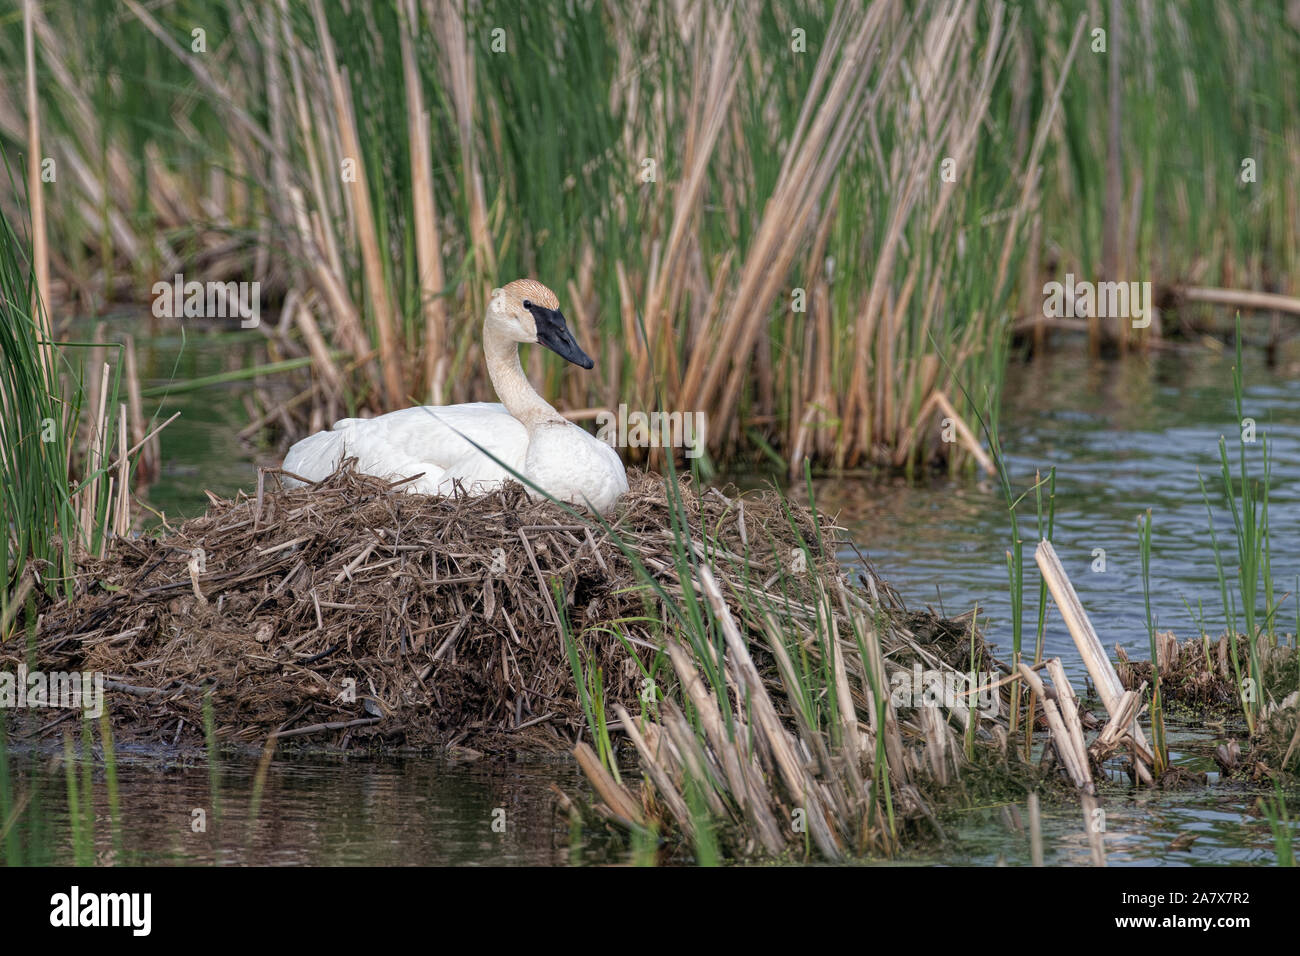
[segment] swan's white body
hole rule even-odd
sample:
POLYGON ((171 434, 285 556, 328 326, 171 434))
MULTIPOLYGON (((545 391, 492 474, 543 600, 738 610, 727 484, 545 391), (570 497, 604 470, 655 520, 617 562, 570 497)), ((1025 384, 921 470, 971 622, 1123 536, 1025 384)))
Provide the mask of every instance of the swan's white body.
MULTIPOLYGON (((407 408, 370 419, 342 419, 331 430, 313 434, 290 447, 283 470, 314 483, 331 475, 345 458, 356 458, 358 471, 391 480, 420 476, 406 486, 412 492, 449 497, 459 489, 474 496, 488 493, 519 474, 556 499, 607 513, 628 487, 624 466, 614 449, 564 418, 529 385, 519 361, 518 342, 539 340, 536 326, 521 303, 554 300, 553 294, 538 284, 524 279, 505 287, 504 294, 519 286, 513 303, 508 295, 495 295, 484 325, 484 350, 490 377, 502 402, 407 408)), ((590 363, 568 336, 578 356, 590 363)))
POLYGON ((285 458, 283 470, 315 482, 331 475, 344 458, 356 457, 358 471, 392 480, 421 475, 406 486, 412 492, 443 496, 453 495, 458 486, 471 495, 486 494, 514 477, 505 465, 560 500, 590 507, 605 514, 628 488, 625 470, 615 450, 569 421, 543 422, 530 431, 500 403, 469 403, 460 405, 412 407, 370 419, 342 419, 329 431, 321 431, 296 443, 285 458))

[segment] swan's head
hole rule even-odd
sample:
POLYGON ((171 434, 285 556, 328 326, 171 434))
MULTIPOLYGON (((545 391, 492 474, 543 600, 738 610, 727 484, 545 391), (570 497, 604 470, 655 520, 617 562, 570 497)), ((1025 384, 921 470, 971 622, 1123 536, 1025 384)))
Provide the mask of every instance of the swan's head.
POLYGON ((594 364, 578 345, 569 330, 555 294, 542 284, 530 279, 519 279, 493 291, 484 326, 512 342, 541 344, 566 360, 585 369, 591 369, 594 364))

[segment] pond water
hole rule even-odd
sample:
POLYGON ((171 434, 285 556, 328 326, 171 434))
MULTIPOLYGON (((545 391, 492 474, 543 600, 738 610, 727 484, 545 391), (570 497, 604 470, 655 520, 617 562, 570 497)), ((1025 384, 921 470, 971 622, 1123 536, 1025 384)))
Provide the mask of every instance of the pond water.
MULTIPOLYGON (((1056 467, 1054 546, 1106 649, 1121 644, 1132 657, 1149 657, 1137 517, 1151 510, 1153 534, 1150 574, 1151 609, 1157 630, 1172 630, 1182 639, 1199 635, 1198 619, 1216 637, 1227 628, 1210 530, 1210 513, 1228 575, 1236 575, 1235 538, 1223 493, 1218 440, 1225 437, 1235 480, 1239 449, 1244 447, 1251 476, 1263 478, 1265 443, 1270 457, 1271 568, 1279 599, 1296 588, 1300 566, 1300 349, 1283 353, 1275 367, 1268 368, 1257 350, 1245 355, 1244 416, 1255 420, 1257 442, 1241 444, 1232 384, 1233 352, 1200 349, 1093 362, 1081 351, 1061 350, 1009 371, 999 433, 1017 496, 1056 467)), ((979 478, 914 484, 824 480, 813 487, 820 508, 839 516, 860 549, 908 602, 960 614, 978 603, 988 618, 987 638, 1009 657, 1012 642, 1010 590, 1006 557, 1013 538, 1004 497, 995 479, 979 478)), ((1018 507, 1026 567, 1023 649, 1031 657, 1036 632, 1039 579, 1032 555, 1039 536, 1033 497, 1018 507)), ((1073 680, 1086 672, 1059 615, 1050 608, 1045 633, 1045 657, 1060 656, 1073 680)), ((1296 605, 1288 599, 1277 615, 1279 631, 1295 633, 1296 605)))
MULTIPOLYGON (((1000 432, 1018 494, 1028 488, 1036 471, 1057 467, 1054 545, 1104 643, 1146 658, 1147 634, 1136 525, 1138 515, 1152 509, 1151 607, 1159 628, 1194 637, 1199 613, 1211 635, 1223 631, 1224 619, 1198 472, 1204 477, 1230 574, 1234 541, 1222 502, 1217 443, 1223 434, 1234 457, 1241 432, 1232 398, 1231 352, 1205 348, 1099 361, 1068 347, 1009 371, 1000 432)), ((277 759, 270 768, 256 818, 252 813, 255 761, 224 760, 213 814, 209 766, 165 759, 123 756, 120 778, 123 830, 117 843, 108 829, 104 787, 95 786, 97 859, 142 863, 584 864, 626 862, 606 833, 573 831, 554 789, 585 797, 586 785, 568 758, 457 762, 449 759, 277 759), (193 832, 193 810, 209 815, 206 831, 193 832)), ((1002 657, 1010 654, 1011 628, 1005 553, 1012 539, 1004 500, 996 483, 985 478, 938 479, 921 483, 837 478, 814 483, 819 507, 838 515, 863 552, 910 604, 960 613, 977 604, 1002 657)), ((1109 864, 1244 864, 1272 862, 1274 845, 1255 790, 1223 786, 1135 795, 1118 779, 1106 788, 1106 844, 1109 864), (1176 835, 1198 834, 1187 850, 1169 846, 1176 835)), ((205 488, 222 495, 256 487, 256 464, 234 435, 247 420, 244 384, 167 396, 161 414, 184 413, 162 436, 164 472, 149 498, 171 521, 203 511, 205 488)), ((1280 595, 1294 589, 1300 566, 1300 350, 1291 347, 1272 368, 1253 350, 1246 364, 1245 413, 1267 437, 1271 466, 1272 570, 1280 595)), ((918 862, 1020 864, 1030 859, 1023 805, 975 808, 946 823, 950 838, 941 850, 912 858, 918 862)), ((191 338, 139 342, 145 386, 250 366, 259 355, 255 338, 191 338)), ((53 838, 43 842, 55 862, 71 862, 62 766, 48 755, 12 754, 16 770, 37 788, 53 838)), ((1044 806, 1046 863, 1084 863, 1089 857, 1078 808, 1044 806)), ((1214 775, 1212 730, 1186 726, 1173 738, 1174 761, 1214 775)), ((1025 647, 1032 656, 1037 610, 1033 503, 1021 507, 1026 567, 1025 647)), ((1044 653, 1061 657, 1080 688, 1085 671, 1055 609, 1048 614, 1044 653)), ((1245 445, 1253 474, 1263 475, 1263 443, 1245 445)), ((1294 632, 1296 612, 1289 598, 1279 613, 1279 631, 1294 632)))
MULTIPOLYGON (((122 865, 607 865, 634 862, 631 854, 608 831, 572 826, 554 790, 585 797, 587 787, 574 763, 566 757, 501 760, 300 758, 276 760, 270 767, 255 808, 255 760, 221 760, 214 809, 213 782, 207 762, 121 754, 119 769, 121 833, 113 833, 104 776, 96 771, 94 861, 122 865)), ((1105 788, 1105 846, 1108 865, 1230 865, 1271 863, 1275 857, 1268 821, 1254 805, 1259 794, 1244 789, 1206 786, 1172 793, 1133 792, 1117 780, 1105 788), (1195 833, 1189 849, 1175 849, 1171 842, 1195 833)), ((1031 858, 1024 801, 963 810, 942 820, 949 839, 940 849, 911 854, 898 862, 987 865, 1027 865, 1031 858)), ((49 756, 12 754, 24 790, 32 792, 46 832, 30 835, 23 857, 30 863, 74 863, 63 767, 49 756)), ((1079 808, 1043 803, 1044 862, 1050 865, 1089 865, 1090 853, 1079 808)), ((1211 736, 1203 733, 1177 733, 1172 744, 1174 760, 1195 769, 1214 769, 1205 752, 1211 736)))

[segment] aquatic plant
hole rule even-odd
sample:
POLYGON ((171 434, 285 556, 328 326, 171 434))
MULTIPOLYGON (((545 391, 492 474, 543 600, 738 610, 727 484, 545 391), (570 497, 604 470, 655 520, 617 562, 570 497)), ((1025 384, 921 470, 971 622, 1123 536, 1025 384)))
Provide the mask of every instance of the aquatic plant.
MULTIPOLYGON (((645 780, 639 797, 595 762, 584 742, 578 749, 579 762, 602 800, 601 809, 635 833, 651 819, 688 842, 699 862, 754 854, 838 859, 896 851, 907 835, 933 817, 929 800, 968 770, 1009 759, 999 695, 986 676, 991 663, 971 621, 932 622, 945 636, 920 645, 897 598, 864 562, 861 586, 849 585, 835 558, 839 532, 816 509, 784 504, 784 527, 754 520, 743 497, 728 499, 725 513, 706 523, 693 518, 680 491, 671 491, 673 574, 681 590, 663 592, 663 569, 628 554, 642 587, 665 611, 662 648, 672 666, 638 708, 613 705, 610 720, 630 742, 645 780), (911 667, 953 694, 931 686, 904 688, 913 678, 911 667)), ((1005 767, 1003 773, 1033 777, 1032 769, 1005 767)))
POLYGON ((1152 749, 1155 761, 1152 769, 1156 776, 1161 775, 1168 763, 1168 754, 1165 736, 1164 713, 1160 667, 1160 656, 1157 642, 1156 625, 1151 609, 1150 566, 1152 539, 1152 516, 1149 508, 1138 520, 1138 538, 1146 623, 1148 632, 1150 659, 1152 671, 1150 708, 1152 732, 1152 749))
POLYGON ((1233 388, 1238 444, 1237 466, 1235 482, 1226 438, 1221 435, 1218 445, 1222 486, 1220 501, 1230 516, 1236 555, 1235 575, 1229 574, 1215 528, 1213 507, 1204 477, 1197 471, 1206 513, 1224 613, 1241 711, 1252 733, 1261 707, 1265 702, 1259 642, 1266 640, 1275 647, 1277 642, 1274 620, 1278 608, 1273 599, 1268 524, 1268 504, 1271 472, 1266 434, 1245 414, 1241 322, 1237 316, 1233 388), (1263 478, 1252 476, 1246 446, 1255 442, 1257 437, 1263 464, 1263 478), (1264 616, 1260 617, 1261 586, 1263 590, 1264 616), (1229 576, 1234 579, 1235 588, 1229 588, 1229 576))
POLYGON ((0 370, 0 400, 5 412, 0 418, 0 524, 5 530, 4 547, 0 555, 0 636, 7 632, 19 608, 32 588, 30 584, 16 590, 30 560, 41 562, 55 581, 67 577, 71 567, 69 546, 77 539, 78 518, 67 474, 74 431, 67 424, 75 421, 77 406, 67 407, 51 384, 56 373, 46 337, 33 315, 34 289, 29 248, 20 241, 8 219, 0 215, 0 352, 5 360, 0 370))
POLYGON ((134 250, 150 284, 196 256, 223 276, 247 270, 285 300, 282 352, 311 362, 314 383, 288 406, 291 429, 315 414, 477 397, 483 387, 474 331, 496 277, 507 272, 569 278, 562 295, 582 336, 603 344, 594 377, 559 384, 557 365, 530 359, 568 408, 645 407, 653 395, 650 363, 661 369, 663 406, 706 413, 715 459, 773 458, 796 474, 801 462, 908 466, 948 458, 957 467, 969 449, 940 441, 934 423, 952 388, 932 358, 931 339, 941 340, 967 378, 990 381, 1019 280, 1018 264, 1038 189, 1025 177, 1040 164, 1082 29, 1075 23, 1036 105, 1006 75, 1018 55, 1018 12, 999 3, 958 11, 932 0, 902 16, 900 4, 794 4, 788 9, 701 3, 673 15, 554 0, 525 5, 498 0, 468 8, 450 0, 345 6, 288 0, 250 12, 183 2, 159 10, 128 0, 126 19, 97 7, 102 36, 73 37, 38 18, 37 31, 52 80, 66 96, 46 120, 59 146, 78 158, 73 186, 97 201, 57 210, 61 237, 102 213, 103 256, 134 250), (127 46, 146 49, 142 69, 119 86, 90 84, 107 115, 87 115, 82 78, 69 64, 118 57, 127 46), (150 131, 140 115, 183 89, 190 129, 150 131), (154 256, 124 211, 143 208, 165 234, 154 256), (207 41, 237 47, 239 64, 217 72, 195 25, 207 41), (121 168, 146 170, 152 190, 121 181, 121 168), (187 219, 206 223, 205 203, 222 214, 212 228, 186 228, 187 219))
MULTIPOLYGON (((1273 172, 1295 165, 1300 26, 1280 5, 1211 4, 1153 9, 1114 4, 1099 24, 1087 3, 875 4, 694 5, 676 13, 593 3, 429 0, 347 5, 285 0, 254 10, 183 0, 158 8, 132 1, 88 0, 77 19, 33 14, 42 126, 66 188, 50 191, 50 218, 58 277, 87 305, 105 302, 119 276, 143 291, 190 266, 212 279, 251 275, 287 312, 280 350, 311 365, 314 379, 292 402, 290 430, 358 408, 390 409, 412 398, 463 401, 481 393, 473 330, 499 274, 563 277, 580 332, 606 344, 593 381, 560 383, 555 362, 534 359, 569 409, 645 405, 652 395, 651 360, 662 370, 667 406, 709 413, 715 459, 777 461, 794 475, 806 456, 821 464, 883 463, 907 468, 947 456, 956 467, 970 450, 936 438, 935 411, 953 392, 931 345, 938 339, 968 380, 995 383, 1010 317, 1043 344, 1042 273, 1149 279, 1160 287, 1196 277, 1174 297, 1210 302, 1208 285, 1296 283, 1296 183, 1273 172)), ((0 90, 0 143, 26 146, 25 110, 0 90)), ((1092 338, 1138 344, 1156 333, 1089 322, 1092 338)), ((22 24, 15 17, 0 30, 0 53, 22 62, 22 24)))

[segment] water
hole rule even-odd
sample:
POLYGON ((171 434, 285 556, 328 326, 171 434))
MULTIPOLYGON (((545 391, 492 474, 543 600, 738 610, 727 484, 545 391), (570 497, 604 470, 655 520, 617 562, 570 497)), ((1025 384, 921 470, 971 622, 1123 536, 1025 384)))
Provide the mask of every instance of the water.
MULTIPOLYGON (((569 757, 504 760, 298 758, 275 761, 268 770, 257 813, 253 814, 255 761, 225 760, 221 763, 215 811, 207 761, 132 758, 128 753, 119 767, 122 832, 120 845, 114 843, 104 776, 98 773, 95 788, 95 857, 98 862, 131 865, 536 865, 613 861, 620 859, 607 831, 572 827, 552 788, 586 799, 585 781, 569 757)), ((73 864, 63 770, 46 757, 16 755, 25 791, 37 780, 39 805, 56 837, 28 852, 51 855, 33 862, 73 864)))
MULTIPOLYGON (((1199 475, 1204 478, 1228 575, 1236 574, 1235 537, 1223 497, 1218 438, 1225 436, 1235 481, 1240 432, 1232 390, 1232 354, 1197 351, 1092 363, 1083 352, 1063 351, 1010 371, 1000 433, 1017 495, 1054 466, 1057 470, 1054 546, 1105 647, 1122 646, 1132 656, 1150 656, 1137 532, 1137 517, 1151 508, 1153 525, 1150 594, 1155 627, 1189 638, 1201 633, 1196 623, 1203 611, 1206 631, 1217 637, 1227 627, 1199 475)), ((820 507, 839 516, 862 551, 909 602, 959 614, 978 602, 988 618, 987 637, 1009 656, 1012 641, 1010 590, 1005 556, 1013 538, 1002 493, 994 479, 938 481, 919 488, 901 481, 880 485, 826 479, 814 487, 820 507)), ((1273 576, 1281 595, 1294 589, 1300 568, 1300 360, 1293 350, 1270 370, 1255 352, 1247 354, 1244 410, 1267 440, 1271 463, 1270 504, 1273 576)), ((1019 507, 1026 562, 1025 649, 1033 654, 1039 580, 1032 556, 1038 535, 1032 497, 1019 507)), ((1072 679, 1085 673, 1071 637, 1052 606, 1045 635, 1045 656, 1061 656, 1072 679)), ((1264 442, 1244 445, 1252 476, 1263 477, 1264 442)), ((1279 614, 1279 629, 1295 632, 1295 607, 1289 600, 1279 614)))
MULTIPOLYGON (((235 760, 222 761, 215 813, 207 762, 134 758, 126 754, 119 769, 123 826, 120 843, 114 841, 102 773, 96 773, 94 860, 123 865, 585 865, 631 863, 631 856, 605 829, 573 827, 553 788, 558 787, 574 799, 585 799, 589 791, 576 766, 567 757, 500 760, 301 758, 275 761, 268 772, 257 815, 252 814, 255 762, 235 760)), ((1232 787, 1203 786, 1171 793, 1130 792, 1117 783, 1106 793, 1104 842, 1108 865, 1241 865, 1273 862, 1273 842, 1267 819, 1255 808, 1256 792, 1232 787), (1189 850, 1175 849, 1171 841, 1190 832, 1198 835, 1189 850)), ((902 862, 983 865, 1029 863, 1028 815, 1023 803, 965 809, 942 820, 951 838, 939 851, 914 852, 902 862)), ((48 757, 15 755, 21 778, 20 793, 38 781, 37 802, 51 832, 30 862, 73 864, 62 768, 48 757)), ((1087 865, 1091 859, 1079 808, 1043 803, 1044 860, 1049 865, 1087 865)), ((1205 755, 1208 734, 1176 734, 1171 745, 1176 762, 1204 769, 1213 766, 1205 755)))
MULTIPOLYGON (((205 490, 227 497, 239 490, 256 490, 257 465, 278 464, 271 457, 251 455, 236 435, 250 420, 244 403, 250 392, 248 383, 240 382, 144 399, 144 414, 160 423, 179 410, 181 416, 160 433, 162 473, 148 490, 148 503, 170 520, 202 514, 207 505, 205 490)), ((164 387, 170 382, 244 370, 266 361, 261 336, 230 333, 219 335, 168 336, 137 343, 142 388, 164 387)))
MULTIPOLYGON (((1232 399, 1231 354, 1205 350, 1093 363, 1080 351, 1064 350, 1010 371, 1000 433, 1019 492, 1029 487, 1036 469, 1057 468, 1055 546, 1104 643, 1146 657, 1147 638, 1135 519, 1150 507, 1154 523, 1151 600, 1157 626, 1185 637, 1198 633, 1192 609, 1201 601, 1208 631, 1217 635, 1224 620, 1197 470, 1206 478, 1222 548, 1235 546, 1221 499, 1217 439, 1224 434, 1234 457, 1240 429, 1232 399), (1098 549, 1105 551, 1105 571, 1093 571, 1098 549)), ((573 831, 553 788, 583 800, 589 789, 568 757, 458 762, 450 759, 277 759, 269 771, 258 816, 250 815, 255 761, 229 760, 221 765, 220 814, 212 815, 208 766, 126 756, 120 774, 124 828, 120 850, 109 835, 102 774, 97 783, 97 859, 141 863, 378 864, 591 864, 626 862, 607 833, 573 831), (208 813, 208 830, 193 832, 193 810, 208 813)), ((923 485, 828 478, 816 484, 819 506, 839 517, 880 572, 914 606, 929 604, 955 614, 980 604, 991 640, 1009 655, 1011 632, 1005 552, 1011 538, 1001 491, 990 479, 937 480, 923 485)), ((1226 865, 1271 862, 1273 837, 1256 804, 1260 791, 1215 783, 1212 731, 1193 727, 1177 730, 1170 745, 1175 763, 1208 773, 1208 784, 1170 793, 1130 792, 1118 777, 1106 790, 1106 845, 1109 864, 1226 865), (1187 850, 1172 848, 1172 839, 1192 831, 1199 835, 1187 850)), ((274 464, 272 454, 251 455, 236 442, 247 384, 168 397, 162 417, 180 408, 183 417, 162 434, 164 473, 149 498, 172 521, 204 510, 204 488, 223 495, 256 487, 256 464, 274 464)), ((1300 572, 1300 353, 1293 348, 1271 370, 1252 352, 1247 363, 1246 410, 1270 440, 1274 578, 1284 593, 1300 572)), ((944 822, 951 842, 910 858, 917 863, 1028 863, 1030 845, 1007 805, 969 809, 944 822)), ((257 356, 255 339, 207 341, 191 337, 178 365, 178 339, 159 340, 140 349, 149 384, 249 366, 257 356)), ((40 784, 54 838, 46 843, 56 862, 71 862, 62 767, 47 756, 14 754, 19 772, 40 784)), ((1046 863, 1086 863, 1089 853, 1078 808, 1043 807, 1046 863)), ((1045 636, 1046 655, 1060 655, 1078 684, 1084 672, 1068 633, 1052 609, 1045 636)), ((1033 506, 1022 508, 1027 563, 1026 648, 1032 653, 1038 583, 1032 564, 1033 506)), ((1245 446, 1254 474, 1262 474, 1262 444, 1245 446)), ((1294 609, 1288 601, 1281 626, 1294 631, 1294 609)))

